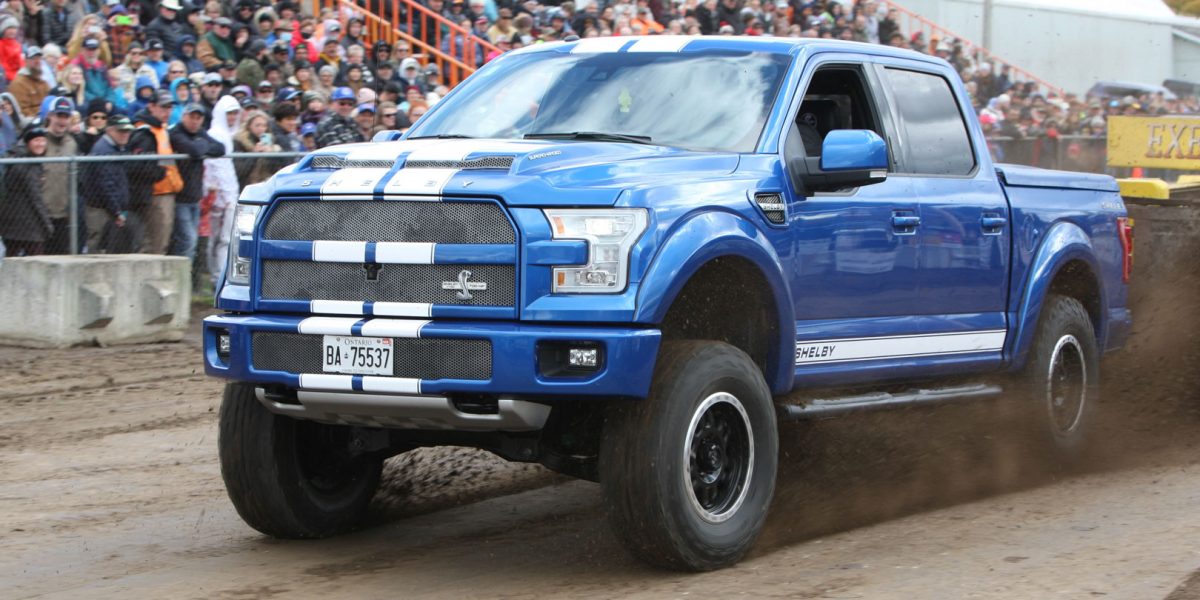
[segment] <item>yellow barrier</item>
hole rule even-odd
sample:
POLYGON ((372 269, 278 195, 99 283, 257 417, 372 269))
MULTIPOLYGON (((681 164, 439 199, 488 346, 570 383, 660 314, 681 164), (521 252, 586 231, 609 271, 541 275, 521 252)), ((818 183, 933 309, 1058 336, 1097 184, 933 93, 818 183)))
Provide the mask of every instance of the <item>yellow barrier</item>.
POLYGON ((1137 167, 1185 170, 1200 170, 1200 117, 1130 117, 1118 116, 1108 118, 1107 154, 1109 167, 1137 167))
POLYGON ((1171 188, 1166 182, 1160 179, 1149 179, 1131 178, 1129 179, 1118 179, 1119 188, 1121 196, 1128 198, 1136 198, 1158 200, 1166 200, 1170 199, 1171 188))

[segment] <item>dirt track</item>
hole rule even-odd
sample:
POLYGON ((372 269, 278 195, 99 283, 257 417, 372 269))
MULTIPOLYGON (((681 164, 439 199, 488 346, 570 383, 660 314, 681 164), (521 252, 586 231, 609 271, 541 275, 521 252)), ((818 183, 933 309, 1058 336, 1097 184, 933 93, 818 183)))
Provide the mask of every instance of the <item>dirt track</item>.
POLYGON ((479 453, 438 449, 405 455, 390 462, 386 485, 374 506, 376 526, 351 536, 319 542, 279 542, 262 537, 242 524, 224 496, 216 461, 215 435, 220 383, 202 376, 195 337, 181 344, 43 351, 0 348, 0 591, 0 596, 230 598, 303 597, 494 597, 557 596, 865 598, 1165 598, 1200 598, 1200 584, 1182 585, 1200 563, 1200 348, 1193 331, 1174 328, 1172 323, 1196 323, 1195 315, 1142 314, 1141 334, 1121 361, 1107 363, 1103 448, 1088 473, 1063 478, 1026 453, 1019 440, 997 435, 988 405, 870 415, 785 429, 780 487, 766 533, 750 558, 734 569, 696 576, 652 572, 626 558, 607 529, 594 484, 564 480, 535 466, 506 464, 479 453))

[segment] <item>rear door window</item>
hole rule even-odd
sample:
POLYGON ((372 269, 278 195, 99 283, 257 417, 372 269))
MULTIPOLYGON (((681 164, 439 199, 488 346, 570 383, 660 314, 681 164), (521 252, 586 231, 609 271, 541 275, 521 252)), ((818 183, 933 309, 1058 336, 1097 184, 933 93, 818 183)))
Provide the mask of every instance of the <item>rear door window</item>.
POLYGON ((899 119, 898 127, 907 159, 901 171, 916 174, 942 176, 968 176, 975 168, 975 159, 965 123, 949 82, 944 78, 934 74, 887 67, 885 73, 899 119))

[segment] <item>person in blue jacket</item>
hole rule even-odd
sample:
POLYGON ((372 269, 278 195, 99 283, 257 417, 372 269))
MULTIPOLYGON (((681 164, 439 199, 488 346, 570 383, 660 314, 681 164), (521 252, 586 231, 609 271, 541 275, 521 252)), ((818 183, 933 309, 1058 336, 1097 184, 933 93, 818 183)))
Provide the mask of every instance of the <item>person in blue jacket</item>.
POLYGON ((146 108, 150 104, 156 101, 156 88, 152 79, 146 76, 136 78, 135 99, 129 104, 127 112, 132 116, 136 115, 146 108))

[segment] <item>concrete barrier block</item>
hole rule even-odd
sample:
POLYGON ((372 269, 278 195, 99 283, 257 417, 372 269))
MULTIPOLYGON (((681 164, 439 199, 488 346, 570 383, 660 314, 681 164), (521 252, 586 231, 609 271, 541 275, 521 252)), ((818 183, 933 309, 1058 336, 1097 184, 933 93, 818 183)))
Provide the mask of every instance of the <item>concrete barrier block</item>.
POLYGON ((64 347, 86 343, 113 344, 180 340, 187 328, 191 303, 190 264, 186 258, 142 255, 99 255, 95 256, 51 256, 8 258, 0 262, 0 344, 34 347, 64 347))

